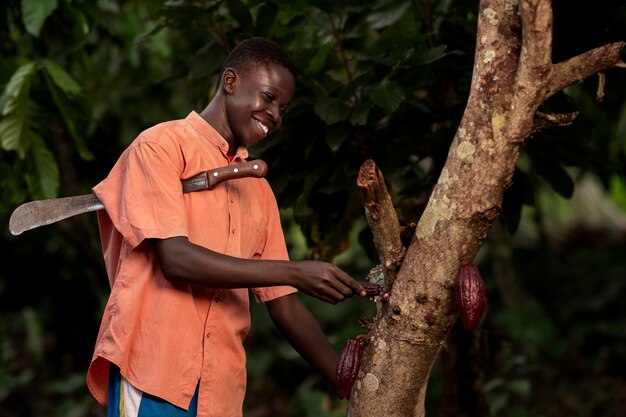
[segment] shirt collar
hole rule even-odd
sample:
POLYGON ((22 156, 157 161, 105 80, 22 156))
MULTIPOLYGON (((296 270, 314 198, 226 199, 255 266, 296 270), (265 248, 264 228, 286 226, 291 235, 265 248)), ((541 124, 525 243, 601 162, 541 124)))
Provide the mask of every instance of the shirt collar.
MULTIPOLYGON (((204 119, 195 111, 191 111, 186 119, 201 135, 222 152, 223 156, 226 158, 229 146, 226 140, 204 119)), ((239 146, 236 151, 233 160, 235 162, 247 159, 249 155, 249 153, 247 149, 241 146, 239 146)))

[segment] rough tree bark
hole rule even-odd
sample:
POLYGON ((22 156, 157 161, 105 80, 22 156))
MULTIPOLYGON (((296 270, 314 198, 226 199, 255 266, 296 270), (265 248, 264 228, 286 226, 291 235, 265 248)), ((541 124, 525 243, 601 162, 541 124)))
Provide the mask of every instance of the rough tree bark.
POLYGON ((381 305, 377 319, 368 333, 368 342, 363 349, 361 370, 351 393, 349 408, 349 417, 369 417, 373 416, 404 417, 425 415, 424 401, 431 368, 445 343, 448 334, 457 317, 453 302, 453 281, 460 266, 473 260, 493 222, 500 215, 503 193, 511 184, 513 172, 524 142, 532 134, 547 127, 570 124, 577 115, 546 115, 536 111, 546 99, 569 85, 614 67, 626 67, 619 57, 623 42, 604 45, 560 63, 552 63, 552 9, 550 0, 480 0, 475 56, 470 96, 464 114, 449 151, 448 158, 397 273, 391 268, 404 251, 397 248, 398 223, 395 211, 389 209, 390 200, 381 175, 372 160, 363 165, 358 182, 383 268, 394 282, 388 303, 381 305))

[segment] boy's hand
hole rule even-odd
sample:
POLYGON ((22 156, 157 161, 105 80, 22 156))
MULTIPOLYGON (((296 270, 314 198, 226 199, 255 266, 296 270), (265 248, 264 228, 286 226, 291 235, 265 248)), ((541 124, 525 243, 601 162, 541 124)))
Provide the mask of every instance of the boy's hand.
POLYGON ((378 284, 367 281, 361 281, 360 283, 364 288, 366 292, 366 297, 367 297, 376 302, 386 303, 389 299, 390 295, 388 292, 383 292, 383 288, 378 284))
POLYGON ((360 283, 336 266, 329 263, 317 261, 303 261, 295 263, 299 270, 297 274, 296 282, 293 284, 297 289, 310 296, 314 297, 332 304, 345 300, 347 298, 352 297, 355 293, 363 297, 367 296, 367 292, 360 283))

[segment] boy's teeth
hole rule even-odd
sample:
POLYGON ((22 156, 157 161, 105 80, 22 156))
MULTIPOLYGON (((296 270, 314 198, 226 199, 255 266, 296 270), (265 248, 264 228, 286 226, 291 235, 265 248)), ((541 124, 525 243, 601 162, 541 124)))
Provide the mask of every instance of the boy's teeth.
POLYGON ((266 134, 268 133, 269 129, 263 124, 259 122, 257 122, 261 127, 266 134))

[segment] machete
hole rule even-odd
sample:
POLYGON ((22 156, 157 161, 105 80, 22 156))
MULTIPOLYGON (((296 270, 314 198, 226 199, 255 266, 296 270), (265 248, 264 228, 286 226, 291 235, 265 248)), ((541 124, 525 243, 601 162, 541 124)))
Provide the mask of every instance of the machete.
MULTIPOLYGON (((41 226, 51 224, 82 213, 104 209, 103 204, 94 193, 84 195, 32 201, 18 206, 13 212, 9 221, 9 231, 14 235, 18 235, 25 231, 41 226)), ((212 189, 224 181, 246 177, 264 177, 267 171, 267 164, 263 161, 259 159, 241 163, 217 168, 202 172, 190 178, 181 180, 183 193, 212 189)))

